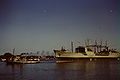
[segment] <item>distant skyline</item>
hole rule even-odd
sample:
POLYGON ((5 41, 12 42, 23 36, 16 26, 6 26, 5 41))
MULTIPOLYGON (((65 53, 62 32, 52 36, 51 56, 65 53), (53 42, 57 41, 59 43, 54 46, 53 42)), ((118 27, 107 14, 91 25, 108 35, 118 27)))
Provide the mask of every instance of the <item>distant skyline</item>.
POLYGON ((59 49, 63 46, 68 49, 70 49, 70 42, 73 41, 75 45, 75 47, 80 44, 80 45, 84 45, 84 40, 88 39, 97 40, 101 40, 105 41, 106 39, 109 43, 109 46, 111 46, 115 48, 120 49, 119 44, 120 44, 120 40, 119 33, 120 35, 119 28, 119 0, 0 0, 0 54, 4 54, 6 52, 12 52, 12 48, 16 48, 16 53, 18 54, 24 52, 35 52, 45 50, 43 51, 48 51, 52 52, 54 48, 55 49, 59 49))

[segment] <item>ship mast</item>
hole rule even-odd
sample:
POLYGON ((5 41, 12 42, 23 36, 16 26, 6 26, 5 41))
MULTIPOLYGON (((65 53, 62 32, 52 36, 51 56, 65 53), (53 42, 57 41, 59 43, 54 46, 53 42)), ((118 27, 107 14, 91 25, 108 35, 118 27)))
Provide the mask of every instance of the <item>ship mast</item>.
POLYGON ((98 52, 101 52, 102 48, 102 39, 100 42, 100 51, 98 52))
POLYGON ((86 39, 88 40, 85 40, 85 46, 88 47, 89 45, 90 39, 86 39))
POLYGON ((97 41, 95 39, 95 46, 94 44, 95 48, 94 46, 94 52, 97 53, 97 49, 98 51, 97 46, 97 41))
POLYGON ((71 40, 71 50, 73 53, 73 42, 71 40))
POLYGON ((89 44, 90 40, 88 38, 87 40, 87 46, 89 46, 89 44))
POLYGON ((105 46, 108 52, 108 43, 106 39, 105 44, 105 46))
POLYGON ((13 50, 13 56, 15 53, 15 47, 13 50))

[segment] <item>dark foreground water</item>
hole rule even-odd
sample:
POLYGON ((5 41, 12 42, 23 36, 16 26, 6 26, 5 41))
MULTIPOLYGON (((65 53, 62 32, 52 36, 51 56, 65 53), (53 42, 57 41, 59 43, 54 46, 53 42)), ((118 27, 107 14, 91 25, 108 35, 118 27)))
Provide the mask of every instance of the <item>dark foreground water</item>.
POLYGON ((120 80, 119 75, 120 77, 119 71, 120 73, 120 69, 119 62, 117 61, 79 61, 81 62, 67 63, 44 63, 34 64, 14 65, 9 65, 3 62, 0 62, 0 80, 120 80))

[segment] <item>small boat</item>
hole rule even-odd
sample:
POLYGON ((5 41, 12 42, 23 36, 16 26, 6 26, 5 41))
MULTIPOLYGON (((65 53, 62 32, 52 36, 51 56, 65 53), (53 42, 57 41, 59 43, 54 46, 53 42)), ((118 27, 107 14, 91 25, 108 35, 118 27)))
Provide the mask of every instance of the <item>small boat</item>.
POLYGON ((22 64, 27 64, 40 63, 40 59, 38 57, 28 56, 14 56, 10 58, 7 62, 8 63, 12 63, 15 64, 13 63, 22 64))

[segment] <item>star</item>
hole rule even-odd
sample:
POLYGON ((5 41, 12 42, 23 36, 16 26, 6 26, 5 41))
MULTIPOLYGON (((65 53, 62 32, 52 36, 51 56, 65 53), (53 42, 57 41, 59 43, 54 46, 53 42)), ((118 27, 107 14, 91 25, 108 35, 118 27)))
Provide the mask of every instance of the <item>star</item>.
POLYGON ((42 11, 45 13, 47 13, 47 10, 45 9, 42 11))
POLYGON ((114 11, 112 10, 108 11, 111 13, 114 11))

